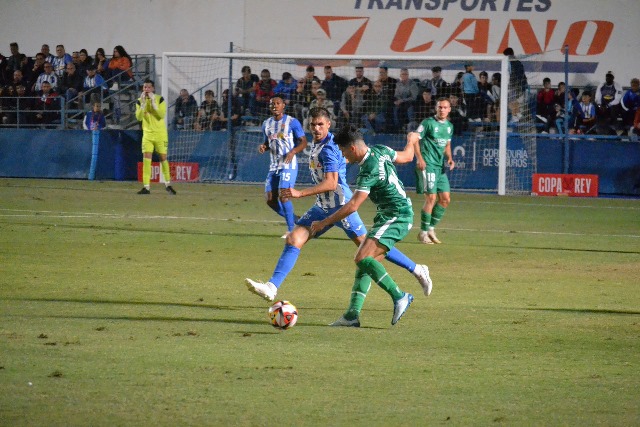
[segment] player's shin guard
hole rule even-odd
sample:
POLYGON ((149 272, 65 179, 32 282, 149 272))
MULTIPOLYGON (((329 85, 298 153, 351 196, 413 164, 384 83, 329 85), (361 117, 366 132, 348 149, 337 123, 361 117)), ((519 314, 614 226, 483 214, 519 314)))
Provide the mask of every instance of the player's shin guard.
POLYGON ((366 258, 357 263, 358 267, 371 277, 376 283, 379 286, 387 292, 392 298, 394 302, 403 297, 404 293, 389 275, 383 265, 372 257, 366 257, 366 258))
POLYGON ((143 158, 143 185, 147 188, 149 188, 150 184, 151 174, 151 169, 152 159, 150 158, 145 158, 147 157, 143 158))
POLYGON ((403 253, 394 247, 386 254, 385 258, 389 261, 409 271, 409 272, 413 272, 417 264, 414 262, 403 253))
POLYGON ((431 213, 428 213, 424 211, 421 211, 421 217, 420 226, 422 231, 428 231, 428 228, 430 224, 432 216, 431 213))
POLYGON ((290 272, 294 266, 300 253, 300 249, 292 245, 286 244, 280 257, 278 261, 273 274, 269 281, 274 284, 278 289, 282 283, 290 272))
POLYGON ((286 221, 288 229, 288 231, 292 231, 295 225, 295 221, 294 208, 292 202, 288 200, 289 201, 283 202, 281 202, 282 208, 284 215, 283 215, 286 221))
POLYGON ((436 204, 433 209, 432 211, 431 218, 429 225, 431 227, 435 227, 440 221, 444 215, 446 208, 440 205, 441 204, 436 204))
POLYGON ((165 183, 165 185, 170 185, 171 180, 170 171, 170 166, 168 160, 163 160, 165 161, 161 161, 161 167, 165 183))
POLYGON ((353 320, 358 318, 366 297, 371 285, 371 279, 361 268, 357 268, 355 275, 355 279, 353 284, 349 307, 344 316, 346 320, 353 320))

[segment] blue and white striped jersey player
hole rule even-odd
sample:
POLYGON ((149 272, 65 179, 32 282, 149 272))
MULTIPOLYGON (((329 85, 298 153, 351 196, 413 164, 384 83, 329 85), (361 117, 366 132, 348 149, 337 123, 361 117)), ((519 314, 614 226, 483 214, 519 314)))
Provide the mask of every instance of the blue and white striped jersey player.
MULTIPOLYGON (((312 179, 315 185, 298 191, 292 187, 282 191, 289 198, 298 198, 316 195, 316 202, 297 222, 292 232, 287 235, 285 246, 277 262, 274 272, 268 282, 264 283, 247 278, 245 282, 249 290, 269 301, 274 300, 281 285, 296 263, 302 247, 313 237, 310 230, 312 223, 328 217, 349 201, 353 194, 346 181, 346 161, 340 150, 333 140, 333 134, 328 131, 331 125, 329 112, 320 106, 309 111, 310 127, 313 139, 309 163, 312 179)), ((390 261, 410 271, 420 283, 426 296, 430 294, 432 285, 427 266, 415 263, 394 247, 385 257, 390 261)), ((317 238, 334 226, 340 227, 358 247, 365 239, 367 231, 358 213, 354 213, 315 234, 317 238)), ((402 155, 407 154, 403 162, 410 162, 413 158, 413 144, 410 153, 398 152, 400 160, 402 155)))
POLYGON ((290 188, 294 186, 297 178, 298 166, 296 155, 304 150, 307 145, 306 135, 299 121, 294 117, 284 114, 285 104, 282 98, 278 96, 273 96, 269 105, 272 116, 263 122, 262 129, 264 136, 264 142, 258 146, 258 150, 261 154, 270 151, 270 167, 265 183, 265 197, 267 205, 281 216, 285 218, 289 233, 293 230, 295 223, 295 218, 293 205, 289 198, 282 196, 282 190, 290 188))

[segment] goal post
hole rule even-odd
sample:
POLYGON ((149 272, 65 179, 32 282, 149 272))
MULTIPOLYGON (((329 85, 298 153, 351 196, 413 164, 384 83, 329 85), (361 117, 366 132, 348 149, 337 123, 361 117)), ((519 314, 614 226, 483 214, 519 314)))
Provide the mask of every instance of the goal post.
MULTIPOLYGON (((464 135, 454 135, 452 141, 461 144, 455 154, 466 156, 467 161, 461 161, 460 166, 449 173, 452 189, 465 190, 492 191, 501 195, 528 192, 532 173, 536 166, 515 170, 509 166, 509 132, 515 130, 508 127, 509 58, 505 56, 406 56, 384 55, 377 56, 359 55, 297 55, 289 54, 164 52, 162 58, 161 93, 170 105, 167 115, 167 124, 172 131, 168 158, 173 162, 198 161, 201 167, 200 181, 223 181, 262 182, 267 171, 261 176, 252 172, 263 167, 265 159, 261 159, 256 148, 261 141, 259 126, 268 113, 243 104, 237 126, 226 126, 219 131, 197 130, 192 126, 173 132, 174 103, 181 89, 185 89, 196 98, 197 104, 201 105, 208 90, 212 90, 222 115, 228 115, 230 100, 223 106, 221 94, 226 89, 232 94, 245 66, 251 67, 251 73, 259 76, 263 70, 269 70, 271 79, 280 81, 283 73, 290 73, 296 81, 302 79, 309 65, 315 66, 315 74, 322 82, 324 66, 330 65, 335 73, 348 81, 355 77, 354 67, 364 67, 364 76, 373 82, 378 78, 379 67, 387 67, 389 76, 398 79, 400 69, 408 68, 410 77, 420 83, 430 78, 433 66, 442 67, 442 78, 450 84, 469 61, 475 64, 474 74, 484 71, 501 74, 499 115, 494 123, 470 122, 464 135), (480 156, 482 152, 496 155, 483 165, 480 156), (491 176, 486 185, 475 183, 491 176), (472 151, 475 157, 469 157, 472 151)), ((393 133, 365 133, 366 143, 384 143, 400 149, 406 140, 407 127, 393 133)), ((305 114, 304 108, 296 111, 290 104, 285 113, 292 115, 305 114)), ((340 99, 333 99, 336 110, 340 110, 340 99)), ((301 167, 301 177, 297 180, 303 185, 305 177, 301 167)), ((405 181, 414 182, 407 169, 405 181)), ((417 124, 425 117, 416 117, 417 124)))

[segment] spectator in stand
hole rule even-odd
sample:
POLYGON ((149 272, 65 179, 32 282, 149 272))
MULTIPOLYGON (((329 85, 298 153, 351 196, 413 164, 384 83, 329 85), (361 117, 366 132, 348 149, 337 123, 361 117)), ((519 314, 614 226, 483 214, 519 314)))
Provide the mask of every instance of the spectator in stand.
POLYGON ((27 62, 27 56, 19 52, 19 45, 15 42, 10 43, 10 44, 11 55, 6 60, 5 76, 5 80, 9 80, 12 78, 14 71, 21 71, 25 76, 28 71, 27 62))
POLYGON ((400 80, 397 82, 394 97, 394 122, 396 130, 400 131, 404 127, 415 120, 415 105, 419 92, 418 84, 413 80, 409 78, 409 70, 403 67, 400 71, 400 80))
POLYGON ((435 66, 431 68, 432 74, 432 78, 424 80, 421 84, 422 87, 427 89, 431 91, 432 96, 435 100, 438 97, 442 96, 443 90, 444 89, 450 86, 448 83, 441 78, 441 74, 442 68, 439 66, 435 66))
POLYGON ((10 84, 9 85, 13 87, 15 93, 15 91, 17 86, 25 86, 28 84, 21 70, 15 70, 13 73, 13 78, 10 84))
POLYGON ((101 102, 103 98, 108 95, 108 88, 102 76, 97 73, 96 66, 92 64, 86 71, 87 76, 83 80, 83 84, 82 93, 84 102, 89 102, 92 104, 96 102, 101 102))
POLYGON ((54 91, 58 88, 58 76, 54 72, 52 63, 45 62, 44 67, 45 72, 41 74, 36 81, 32 90, 33 93, 38 92, 42 90, 42 83, 45 81, 50 84, 50 89, 54 91))
POLYGON ((347 80, 335 74, 331 66, 327 64, 324 68, 324 79, 321 86, 326 92, 327 99, 333 102, 335 111, 339 110, 339 105, 342 97, 342 93, 345 91, 348 84, 347 80))
POLYGON ((76 64, 76 68, 78 72, 78 74, 84 77, 86 74, 86 70, 93 64, 93 60, 88 54, 87 49, 81 49, 78 53, 79 59, 76 64))
POLYGON ((458 72, 454 80, 450 86, 454 91, 459 91, 461 92, 457 95, 460 97, 462 96, 462 78, 464 74, 464 72, 458 72))
POLYGON ((479 114, 481 115, 484 122, 491 122, 491 112, 494 101, 491 94, 492 88, 492 84, 488 80, 488 74, 485 70, 479 73, 478 89, 480 94, 479 105, 479 114))
POLYGON ((366 111, 365 104, 365 100, 362 91, 359 91, 355 85, 349 85, 343 94, 340 105, 341 113, 338 122, 340 128, 347 125, 352 125, 358 127, 360 126, 361 118, 366 111))
POLYGON ((298 82, 302 84, 302 86, 298 85, 296 89, 294 108, 294 116, 302 123, 303 123, 308 112, 310 103, 315 99, 315 92, 321 85, 321 81, 315 74, 315 68, 310 64, 306 69, 305 74, 298 82))
POLYGON ((598 117, 601 117, 606 120, 608 124, 614 125, 617 124, 617 120, 621 113, 621 108, 620 103, 623 93, 622 87, 618 83, 614 81, 614 76, 612 71, 608 71, 605 77, 605 82, 599 85, 596 90, 594 100, 598 110, 598 117))
POLYGON ((544 124, 543 131, 548 132, 550 129, 551 125, 555 120, 555 92, 552 88, 550 78, 546 77, 543 80, 543 88, 539 90, 537 94, 536 115, 538 122, 544 124))
POLYGON ((54 122, 59 120, 60 116, 60 104, 57 92, 52 89, 52 85, 47 81, 43 81, 41 84, 41 89, 38 93, 38 97, 35 101, 34 106, 34 124, 39 125, 45 128, 50 128, 55 127, 54 122))
POLYGON ((58 90, 62 96, 64 96, 67 103, 67 107, 71 108, 75 107, 78 108, 84 108, 83 102, 78 102, 78 98, 82 93, 83 89, 84 79, 77 71, 75 63, 70 63, 66 65, 66 71, 60 79, 59 81, 58 90))
POLYGON ((279 94, 285 103, 288 110, 293 110, 292 99, 297 87, 297 82, 289 72, 284 72, 282 75, 282 80, 280 80, 274 89, 274 94, 279 94))
POLYGON ((95 65, 97 74, 101 76, 105 81, 109 80, 111 77, 111 71, 109 68, 109 61, 106 57, 105 52, 103 48, 98 48, 96 51, 93 63, 95 65))
POLYGON ((93 102, 92 105, 92 110, 87 113, 83 121, 83 129, 88 130, 101 130, 106 128, 106 120, 104 115, 101 109, 101 102, 93 102))
POLYGON ((579 103, 577 100, 579 92, 578 88, 573 88, 568 91, 567 96, 568 104, 566 108, 563 108, 562 104, 558 103, 554 106, 556 111, 556 118, 555 122, 558 133, 562 135, 565 133, 565 120, 569 131, 572 132, 575 126, 576 115, 579 108, 579 103))
POLYGON ((522 117, 521 106, 528 101, 528 83, 523 64, 515 58, 515 53, 511 47, 507 47, 503 52, 504 55, 509 57, 509 79, 508 107, 511 114, 511 122, 518 122, 522 117))
POLYGON ((113 51, 113 57, 109 62, 108 66, 114 76, 119 76, 119 81, 131 81, 133 78, 133 74, 132 69, 133 62, 131 58, 124 48, 120 45, 116 45, 113 51))
POLYGON ((461 97, 461 92, 453 88, 443 90, 443 94, 448 95, 448 99, 450 100, 451 110, 448 119, 454 126, 454 135, 458 136, 468 129, 468 121, 466 116, 466 112, 460 101, 461 97))
POLYGON ((211 125, 214 117, 219 117, 220 113, 220 108, 214 97, 215 96, 213 90, 205 90, 205 100, 200 105, 194 125, 194 129, 197 131, 211 130, 211 125))
POLYGON ((0 86, 0 124, 11 124, 14 113, 13 112, 14 109, 15 93, 13 86, 7 85, 9 86, 0 86))
POLYGON ((414 132, 417 128, 419 123, 420 123, 425 119, 434 115, 436 111, 435 112, 436 103, 433 97, 431 90, 427 88, 423 88, 420 93, 416 102, 415 109, 415 117, 413 121, 408 124, 407 128, 407 132, 414 132))
MULTIPOLYGON (((386 116, 385 120, 388 130, 392 130, 395 122, 394 113, 394 98, 398 80, 388 75, 388 66, 380 66, 378 72, 379 70, 379 76, 378 81, 382 82, 382 90, 384 94, 384 98, 388 100, 388 105, 386 109, 386 116)), ((371 90, 370 93, 372 95, 371 90)))
POLYGON ((65 50, 64 45, 60 44, 56 46, 56 55, 51 63, 54 72, 58 77, 62 77, 65 70, 67 64, 73 62, 71 55, 67 54, 65 50))
POLYGON ((30 91, 34 86, 38 77, 44 72, 45 56, 42 52, 36 53, 34 64, 30 69, 25 77, 27 81, 27 87, 30 91))
POLYGON ((491 90, 489 95, 492 102, 489 107, 489 121, 498 122, 500 121, 500 108, 501 86, 501 73, 494 73, 492 76, 492 81, 491 90))
MULTIPOLYGON (((229 97, 228 99, 229 90, 226 89, 222 92, 222 96, 220 108, 220 114, 214 120, 212 123, 212 130, 227 130, 228 119, 229 97)), ((242 108, 236 96, 231 98, 231 122, 232 126, 239 126, 241 123, 242 108)))
POLYGON ((27 90, 26 86, 22 85, 15 86, 15 109, 16 111, 14 116, 10 118, 12 124, 17 124, 17 128, 24 127, 29 124, 28 120, 33 104, 33 100, 27 90))
POLYGON ((255 97, 256 83, 258 83, 260 79, 256 74, 252 74, 250 67, 245 65, 241 68, 242 77, 237 80, 236 84, 236 88, 239 92, 239 99, 244 110, 244 115, 255 115, 255 97))
POLYGON ((639 110, 640 112, 640 80, 637 78, 633 78, 630 82, 630 89, 626 91, 621 101, 621 105, 623 110, 623 125, 629 129, 629 136, 634 128, 635 118, 639 110))
MULTIPOLYGON (((76 66, 76 70, 80 61, 79 56, 79 52, 77 51, 73 51, 71 55, 72 59, 72 61, 76 66)), ((66 71, 66 66, 65 69, 66 71)))
POLYGON ((353 86, 358 93, 365 99, 369 94, 372 87, 372 82, 368 78, 364 76, 364 68, 361 66, 356 66, 355 69, 355 75, 357 76, 349 81, 349 86, 353 86))
POLYGON ((393 114, 389 114, 391 102, 388 94, 384 92, 384 85, 382 81, 378 80, 373 83, 373 89, 367 102, 364 105, 365 113, 362 118, 364 126, 370 134, 375 135, 376 133, 385 132, 387 129, 388 117, 393 114))
POLYGON ((474 68, 473 62, 467 62, 465 65, 465 72, 462 77, 462 87, 464 103, 465 103, 467 111, 467 117, 469 121, 480 122, 481 120, 481 115, 480 92, 478 88, 478 81, 473 72, 474 68))
POLYGON ((3 88, 5 84, 5 77, 6 61, 6 57, 0 53, 0 88, 3 88))
POLYGON ((556 103, 557 104, 564 108, 565 100, 566 84, 563 82, 559 82, 557 88, 554 93, 554 107, 556 103))
POLYGON ((50 52, 50 48, 48 44, 44 44, 41 46, 41 50, 40 52, 44 57, 44 62, 48 62, 52 63, 55 57, 50 52))
MULTIPOLYGON (((309 112, 314 108, 322 108, 326 109, 329 114, 329 118, 334 123, 336 118, 333 105, 333 102, 327 99, 327 95, 325 90, 319 87, 316 92, 316 96, 314 100, 312 100, 309 106, 309 112)), ((308 116, 304 118, 303 129, 306 131, 310 131, 309 126, 310 118, 308 116)))
POLYGON ((269 108, 270 99, 274 96, 274 89, 277 84, 271 77, 269 69, 262 69, 260 77, 262 78, 256 83, 255 96, 256 101, 255 103, 256 113, 264 119, 266 116, 270 115, 269 108))
POLYGON ((193 96, 185 89, 181 89, 178 97, 175 102, 175 113, 173 123, 173 130, 189 130, 193 128, 193 123, 198 111, 198 107, 197 102, 193 96))
POLYGON ((581 101, 578 106, 578 107, 574 129, 574 133, 585 134, 591 130, 591 128, 595 126, 597 117, 597 110, 591 99, 591 92, 585 90, 582 94, 581 101))

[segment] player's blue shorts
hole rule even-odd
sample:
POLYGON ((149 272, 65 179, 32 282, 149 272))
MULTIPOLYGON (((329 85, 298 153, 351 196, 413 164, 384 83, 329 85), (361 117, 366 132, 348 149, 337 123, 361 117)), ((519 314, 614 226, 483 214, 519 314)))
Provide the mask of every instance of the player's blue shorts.
MULTIPOLYGON (((354 212, 339 222, 332 225, 317 233, 314 237, 319 237, 330 229, 331 227, 336 226, 342 229, 350 239, 366 234, 366 228, 363 223, 357 212, 354 212)), ((296 223, 298 225, 306 227, 310 227, 313 221, 322 221, 340 208, 340 207, 333 208, 327 212, 318 206, 316 204, 303 215, 302 215, 296 223)))
POLYGON ((283 169, 275 171, 269 171, 269 172, 265 181, 265 192, 271 192, 275 189, 292 188, 295 186, 296 178, 297 180, 298 169, 283 169))

